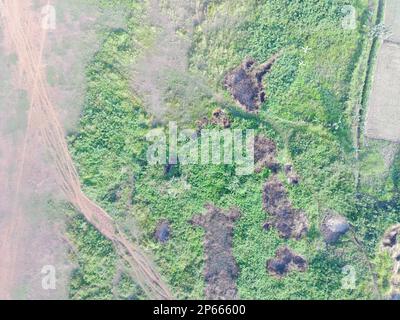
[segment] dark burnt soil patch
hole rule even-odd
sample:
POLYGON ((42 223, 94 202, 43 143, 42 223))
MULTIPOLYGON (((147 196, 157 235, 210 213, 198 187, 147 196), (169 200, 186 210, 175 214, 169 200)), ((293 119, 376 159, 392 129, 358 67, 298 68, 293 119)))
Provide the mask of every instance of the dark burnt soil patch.
POLYGON ((204 117, 196 122, 197 127, 198 131, 200 131, 204 128, 209 125, 213 125, 218 126, 225 129, 230 128, 231 124, 231 121, 229 117, 226 112, 222 109, 218 108, 213 111, 212 116, 210 119, 206 117, 204 117))
POLYGON ((400 272, 399 268, 400 256, 400 224, 391 227, 388 231, 385 232, 382 242, 382 249, 388 252, 393 260, 394 265, 392 270, 392 274, 390 282, 391 289, 389 290, 391 291, 390 295, 392 300, 398 300, 400 297, 400 272))
POLYGON ((382 243, 384 248, 388 249, 392 249, 393 248, 398 244, 398 240, 400 239, 400 227, 398 226, 394 228, 385 233, 382 243))
POLYGON ((239 271, 238 267, 232 253, 232 243, 234 223, 240 216, 238 209, 232 209, 226 212, 212 205, 206 205, 207 213, 195 216, 191 221, 192 224, 204 228, 205 232, 204 248, 205 254, 205 268, 204 273, 206 286, 205 291, 206 298, 212 300, 229 300, 238 298, 236 283, 239 271))
POLYGON ((161 243, 166 243, 170 238, 171 229, 170 226, 169 222, 167 220, 163 220, 159 222, 154 233, 154 236, 157 241, 161 243))
POLYGON ((296 185, 299 183, 300 179, 300 178, 296 172, 294 170, 293 165, 289 164, 285 164, 284 168, 284 172, 287 178, 289 184, 296 185))
POLYGON ((287 247, 281 247, 276 251, 275 258, 268 260, 266 264, 267 269, 268 273, 279 278, 283 277, 290 272, 294 270, 298 271, 303 272, 307 269, 307 262, 304 258, 297 254, 287 247))
POLYGON ((103 200, 107 200, 108 201, 114 203, 120 200, 122 195, 122 186, 120 185, 116 185, 114 186, 108 190, 107 194, 103 197, 103 200))
POLYGON ((276 173, 281 167, 279 163, 276 159, 277 148, 275 142, 266 138, 261 135, 255 136, 254 147, 254 159, 256 167, 255 168, 255 172, 258 173, 265 167, 269 168, 271 170, 276 173))
POLYGON ((229 128, 231 125, 231 121, 225 111, 219 108, 215 110, 214 110, 212 115, 211 122, 212 124, 217 125, 223 128, 229 128))
POLYGON ((264 225, 264 229, 268 230, 271 226, 277 228, 280 236, 287 239, 292 238, 299 239, 307 233, 308 229, 308 221, 306 215, 299 210, 293 208, 291 203, 289 200, 285 187, 275 174, 265 184, 263 192, 263 204, 264 208, 271 216, 264 225))
POLYGON ((246 58, 241 65, 228 73, 225 78, 225 86, 235 100, 239 105, 242 108, 246 111, 252 113, 256 113, 259 109, 261 105, 265 100, 266 95, 262 81, 264 76, 269 72, 278 58, 278 55, 273 55, 266 63, 259 65, 254 59, 246 58))

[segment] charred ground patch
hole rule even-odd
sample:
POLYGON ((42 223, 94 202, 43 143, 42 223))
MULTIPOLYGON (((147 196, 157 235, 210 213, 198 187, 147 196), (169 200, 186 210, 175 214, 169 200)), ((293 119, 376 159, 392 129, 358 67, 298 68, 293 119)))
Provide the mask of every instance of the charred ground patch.
POLYGON ((384 235, 382 242, 382 250, 383 250, 389 253, 393 261, 392 278, 391 276, 390 284, 391 288, 390 297, 392 300, 396 300, 400 295, 400 225, 395 225, 388 230, 384 235))
POLYGON ((246 58, 239 66, 228 73, 225 78, 225 87, 231 94, 240 107, 246 111, 252 113, 256 113, 266 98, 265 90, 263 84, 263 77, 269 72, 276 61, 280 55, 276 54, 269 59, 266 63, 259 65, 253 58, 246 58))
POLYGON ((228 115, 223 109, 219 108, 216 108, 212 113, 212 114, 211 118, 205 117, 202 118, 196 122, 196 124, 198 131, 199 132, 207 126, 209 125, 213 125, 226 129, 231 127, 231 120, 228 115))
POLYGON ((295 171, 292 164, 285 164, 284 168, 284 172, 287 178, 288 183, 293 185, 297 185, 299 183, 300 179, 300 178, 296 172, 295 171))
POLYGON ((196 216, 190 221, 193 225, 202 227, 205 231, 204 249, 205 253, 205 264, 204 275, 206 284, 205 293, 207 299, 214 300, 229 300, 238 298, 236 282, 239 272, 238 267, 232 253, 232 243, 234 222, 239 218, 240 214, 237 209, 231 209, 226 212, 212 205, 205 205, 206 213, 196 216))
POLYGON ((167 242, 170 238, 171 230, 170 223, 166 220, 161 220, 157 225, 156 229, 154 233, 154 237, 156 240, 157 241, 163 244, 167 242))
POLYGON ((291 203, 288 198, 286 190, 283 184, 275 174, 266 183, 264 186, 263 195, 263 208, 271 215, 264 225, 264 229, 268 230, 271 227, 275 227, 278 231, 281 237, 288 239, 291 238, 299 239, 307 233, 308 229, 308 221, 306 216, 302 211, 293 208, 291 203))
POLYGON ((276 251, 275 258, 268 260, 266 265, 268 273, 274 276, 279 277, 283 277, 290 272, 294 270, 298 271, 303 272, 307 269, 307 261, 302 257, 293 252, 290 248, 286 247, 281 247, 276 251))
POLYGON ((277 149, 275 142, 261 135, 256 135, 254 143, 254 159, 256 167, 255 171, 258 173, 264 168, 266 167, 273 171, 273 172, 277 172, 281 167, 279 163, 276 159, 277 149))

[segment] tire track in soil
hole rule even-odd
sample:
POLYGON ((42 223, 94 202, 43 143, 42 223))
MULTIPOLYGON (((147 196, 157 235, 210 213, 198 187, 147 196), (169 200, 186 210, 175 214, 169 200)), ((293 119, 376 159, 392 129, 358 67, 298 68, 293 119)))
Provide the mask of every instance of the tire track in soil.
MULTIPOLYGON (((38 26, 35 22, 31 10, 31 1, 0 0, 4 11, 3 22, 3 31, 5 36, 9 37, 18 57, 19 72, 24 78, 31 101, 28 117, 28 130, 25 137, 24 153, 20 162, 17 185, 23 180, 24 160, 27 155, 25 150, 29 145, 31 127, 39 128, 41 141, 45 144, 54 161, 57 172, 57 180, 69 202, 84 215, 87 220, 91 224, 107 238, 112 241, 121 257, 129 264, 131 274, 147 295, 153 299, 172 299, 172 295, 151 261, 139 247, 129 241, 128 237, 121 232, 112 219, 106 212, 87 197, 82 191, 79 177, 68 149, 63 130, 56 113, 56 109, 49 98, 44 73, 41 64, 43 49, 47 31, 42 29, 41 44, 36 46, 38 26)), ((18 186, 15 198, 15 216, 12 223, 9 227, 3 242, 6 246, 5 250, 10 257, 10 264, 6 270, 2 270, 1 278, 7 282, 6 288, 10 288, 14 278, 12 265, 15 261, 18 248, 17 244, 13 245, 13 236, 19 229, 21 213, 18 207, 18 186)))

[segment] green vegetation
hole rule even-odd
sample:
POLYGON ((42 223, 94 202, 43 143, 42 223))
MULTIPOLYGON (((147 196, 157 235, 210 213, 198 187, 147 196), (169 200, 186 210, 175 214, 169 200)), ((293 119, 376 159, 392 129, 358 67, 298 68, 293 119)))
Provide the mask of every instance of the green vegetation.
POLYGON ((139 299, 143 298, 143 293, 131 280, 125 273, 122 265, 117 265, 117 257, 114 251, 112 243, 103 237, 89 224, 80 217, 75 217, 69 225, 68 232, 68 236, 73 239, 72 248, 72 257, 78 265, 78 268, 74 270, 70 285, 70 298, 79 300, 84 299, 139 299))
MULTIPOLYGON (((354 107, 362 93, 371 41, 367 40, 371 22, 367 0, 303 1, 299 0, 241 1, 211 1, 205 18, 196 27, 191 38, 192 44, 189 54, 189 69, 182 83, 171 78, 172 101, 179 101, 179 94, 186 96, 188 83, 197 77, 205 80, 212 95, 203 100, 195 95, 188 105, 209 110, 222 104, 229 110, 233 128, 255 129, 278 143, 280 161, 293 163, 302 180, 298 186, 287 186, 290 198, 295 207, 305 211, 310 221, 310 233, 301 241, 283 241, 274 230, 265 233, 261 227, 267 216, 262 207, 262 186, 271 173, 266 169, 258 175, 236 176, 234 166, 179 166, 166 175, 162 166, 148 166, 145 160, 147 145, 144 137, 152 125, 141 100, 133 94, 130 70, 145 47, 151 47, 155 29, 146 27, 145 10, 133 0, 125 0, 128 27, 124 30, 112 30, 104 36, 103 45, 87 68, 87 92, 78 134, 70 137, 70 146, 86 192, 101 205, 143 246, 152 251, 159 269, 179 298, 203 298, 204 282, 202 274, 204 260, 203 241, 204 232, 188 223, 192 216, 202 212, 204 204, 211 203, 221 208, 238 207, 242 214, 234 229, 234 254, 240 269, 238 284, 240 298, 248 299, 364 299, 373 297, 372 271, 366 261, 375 259, 378 241, 386 228, 398 219, 399 202, 393 195, 393 189, 397 190, 400 162, 397 158, 391 173, 382 177, 379 197, 373 198, 368 187, 357 190, 355 167, 371 178, 382 173, 382 161, 377 154, 371 153, 357 161, 354 138, 354 107), (242 115, 223 87, 223 75, 249 55, 262 63, 276 52, 282 52, 281 57, 265 80, 267 99, 258 116, 242 115), (279 280, 267 275, 265 264, 279 246, 286 243, 309 261, 309 269, 304 273, 294 272, 279 280), (348 217, 361 248, 350 235, 334 247, 324 247, 317 228, 326 209, 334 210, 348 217), (357 29, 349 30, 341 28, 342 7, 350 2, 358 11, 357 29), (157 243, 153 236, 157 223, 166 218, 171 224, 171 239, 165 244, 157 243), (356 273, 355 287, 350 290, 342 287, 344 266, 352 266, 356 273)), ((70 236, 76 247, 76 257, 79 267, 72 277, 71 296, 75 298, 115 298, 112 285, 118 259, 111 245, 80 218, 72 218, 70 236)), ((380 258, 377 265, 382 293, 386 287, 387 259, 380 258)), ((135 288, 124 275, 119 297, 125 298, 135 296, 135 288)), ((194 112, 185 115, 184 123, 194 125, 199 113, 194 112)))

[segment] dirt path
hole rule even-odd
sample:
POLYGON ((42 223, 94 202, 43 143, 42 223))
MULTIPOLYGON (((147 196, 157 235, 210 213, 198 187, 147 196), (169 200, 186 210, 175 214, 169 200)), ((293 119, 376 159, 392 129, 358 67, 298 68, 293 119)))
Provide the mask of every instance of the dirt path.
POLYGON ((2 242, 5 247, 1 252, 6 252, 8 263, 6 269, 2 270, 0 286, 3 290, 3 296, 7 297, 7 290, 12 284, 14 278, 13 265, 18 248, 14 241, 14 236, 20 229, 20 210, 18 210, 18 187, 23 176, 25 159, 27 155, 26 150, 30 143, 31 135, 31 128, 39 129, 41 140, 51 155, 57 170, 57 180, 65 195, 74 207, 84 215, 87 220, 107 238, 114 242, 117 250, 130 266, 134 278, 151 299, 171 299, 172 295, 151 261, 139 247, 130 242, 126 236, 119 230, 110 216, 86 196, 82 191, 78 175, 67 147, 63 130, 57 116, 55 107, 49 98, 45 76, 41 61, 46 32, 34 18, 31 9, 32 1, 0 0, 4 11, 3 24, 3 30, 4 34, 14 46, 18 59, 19 73, 27 87, 31 103, 28 115, 28 128, 25 138, 23 155, 19 165, 17 181, 17 190, 14 203, 16 215, 8 227, 8 231, 3 236, 2 242))
MULTIPOLYGON (((24 139, 22 151, 22 157, 17 162, 17 172, 10 183, 14 186, 15 193, 13 198, 10 210, 12 213, 12 217, 5 221, 5 226, 1 233, 0 244, 0 251, 2 255, 0 282, 0 297, 4 299, 11 299, 11 293, 15 282, 17 267, 17 255, 22 251, 20 235, 26 227, 26 222, 23 216, 20 204, 19 205, 22 177, 24 173, 26 155, 29 144, 33 134, 31 126, 33 125, 32 117, 33 113, 33 98, 28 115, 28 125, 27 132, 24 139)), ((2 13, 5 20, 10 17, 7 15, 12 11, 7 11, 8 7, 6 8, 4 3, 1 2, 2 13)), ((42 56, 43 47, 46 33, 42 33, 42 38, 40 42, 39 55, 42 56)), ((13 33, 10 34, 10 41, 16 41, 13 33)), ((6 34, 9 30, 4 26, 4 33, 6 34)), ((19 69, 19 76, 21 76, 22 70, 21 66, 19 69)), ((39 67, 39 62, 35 64, 39 67)), ((13 8, 9 8, 9 10, 13 10, 13 8)))

